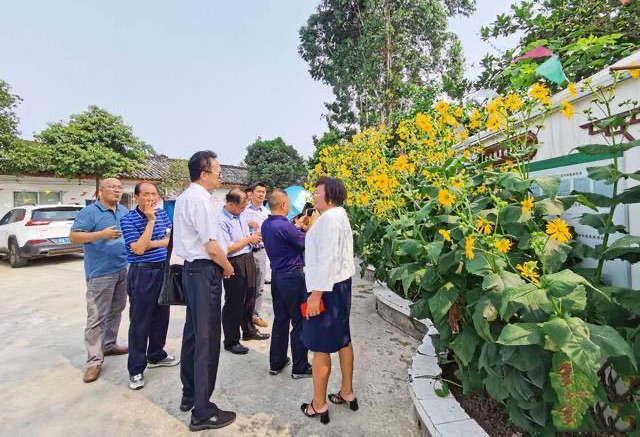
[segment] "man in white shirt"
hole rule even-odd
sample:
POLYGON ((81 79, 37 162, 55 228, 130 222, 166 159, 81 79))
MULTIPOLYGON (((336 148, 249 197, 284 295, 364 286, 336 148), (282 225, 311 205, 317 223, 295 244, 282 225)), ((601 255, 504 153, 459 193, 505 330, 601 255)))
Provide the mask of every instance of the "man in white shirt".
POLYGON ((198 151, 190 159, 188 165, 192 183, 176 200, 174 215, 174 248, 177 255, 185 260, 182 281, 187 309, 182 344, 181 379, 183 387, 183 394, 180 406, 181 411, 193 410, 189 428, 193 431, 221 428, 232 423, 236 417, 235 412, 221 410, 210 399, 215 386, 220 351, 222 278, 233 276, 233 268, 227 259, 225 251, 219 243, 218 226, 209 191, 220 185, 221 168, 213 151, 198 151))
MULTIPOLYGON (((267 190, 265 185, 259 181, 252 185, 251 193, 248 197, 248 204, 242 215, 249 224, 252 232, 260 231, 262 224, 268 217, 268 213, 264 203, 267 190)), ((254 324, 261 327, 267 327, 268 323, 260 316, 263 302, 263 294, 266 274, 267 262, 267 255, 262 241, 252 249, 256 267, 256 296, 253 320, 254 324)))

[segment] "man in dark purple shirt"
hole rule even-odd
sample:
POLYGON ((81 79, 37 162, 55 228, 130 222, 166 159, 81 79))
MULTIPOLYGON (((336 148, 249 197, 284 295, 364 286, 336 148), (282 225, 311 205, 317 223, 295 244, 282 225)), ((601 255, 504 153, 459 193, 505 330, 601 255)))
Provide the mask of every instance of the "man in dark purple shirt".
POLYGON ((269 196, 268 200, 271 214, 263 223, 261 229, 262 239, 271 264, 272 274, 271 290, 274 314, 270 351, 270 375, 277 375, 291 362, 287 355, 289 333, 291 339, 291 352, 293 360, 292 379, 312 377, 311 366, 308 362, 308 351, 302 343, 302 317, 300 306, 304 301, 306 290, 303 268, 304 262, 303 258, 305 243, 305 234, 297 227, 302 225, 302 219, 299 225, 292 224, 286 217, 289 212, 290 203, 286 191, 275 189, 269 196), (292 328, 289 332, 290 323, 292 328))

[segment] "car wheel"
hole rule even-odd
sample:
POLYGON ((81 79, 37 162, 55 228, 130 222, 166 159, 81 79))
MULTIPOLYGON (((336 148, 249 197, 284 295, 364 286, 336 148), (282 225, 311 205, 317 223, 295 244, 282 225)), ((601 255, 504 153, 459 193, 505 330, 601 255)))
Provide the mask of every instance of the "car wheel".
POLYGON ((11 240, 9 246, 9 259, 11 267, 16 268, 24 267, 27 263, 28 260, 20 254, 18 246, 16 240, 11 240))

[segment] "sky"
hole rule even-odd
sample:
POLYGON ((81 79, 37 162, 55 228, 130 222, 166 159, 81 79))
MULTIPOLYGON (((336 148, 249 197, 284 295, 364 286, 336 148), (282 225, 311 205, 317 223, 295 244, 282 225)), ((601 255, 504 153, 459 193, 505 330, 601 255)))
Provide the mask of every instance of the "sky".
MULTIPOLYGON (((84 0, 26 0, 5 3, 0 21, 0 75, 23 100, 18 108, 21 136, 28 139, 52 122, 64 120, 94 104, 122 116, 126 124, 133 126, 135 134, 161 153, 174 158, 187 158, 196 150, 211 149, 217 152, 222 164, 240 164, 246 153, 245 148, 259 137, 268 139, 280 136, 307 158, 313 151, 312 135, 322 135, 326 128, 324 101, 332 101, 331 88, 310 78, 306 64, 298 54, 298 31, 315 8, 319 0, 258 0, 221 2, 209 0, 84 0)), ((464 45, 469 77, 476 77, 478 62, 491 47, 479 39, 479 28, 492 21, 497 14, 508 11, 511 0, 478 0, 478 11, 469 18, 456 17, 451 20, 451 30, 459 35, 464 45)))

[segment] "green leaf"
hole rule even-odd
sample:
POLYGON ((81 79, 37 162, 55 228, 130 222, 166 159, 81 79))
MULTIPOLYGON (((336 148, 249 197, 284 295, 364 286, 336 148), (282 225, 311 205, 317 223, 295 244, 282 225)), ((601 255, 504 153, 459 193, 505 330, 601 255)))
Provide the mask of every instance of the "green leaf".
POLYGON ((502 209, 499 214, 499 222, 503 224, 515 223, 528 221, 531 217, 530 213, 523 213, 522 208, 519 206, 510 205, 502 209))
POLYGON ((411 239, 407 239, 405 240, 401 240, 398 244, 398 250, 396 251, 397 255, 401 256, 406 255, 410 255, 415 258, 418 257, 422 250, 422 245, 419 240, 411 239))
POLYGON ((595 210, 597 210, 596 206, 597 207, 610 207, 614 206, 619 203, 618 199, 614 199, 610 197, 599 194, 587 192, 583 192, 573 191, 572 194, 577 194, 578 196, 577 200, 578 202, 595 210))
POLYGON ((587 298, 585 286, 590 286, 589 282, 581 276, 568 269, 566 269, 556 273, 543 276, 540 280, 543 287, 546 288, 549 295, 558 298, 562 299, 561 304, 562 310, 573 311, 581 311, 585 309, 587 302, 587 298))
POLYGON ((489 394, 492 398, 498 401, 502 401, 507 398, 509 394, 506 389, 501 378, 496 375, 490 372, 487 377, 483 381, 485 388, 489 394))
POLYGON ((482 284, 482 288, 487 291, 503 292, 505 288, 512 288, 520 286, 525 283, 520 276, 501 268, 497 273, 491 273, 485 276, 482 284))
POLYGON ((429 243, 425 248, 429 258, 433 264, 437 263, 441 253, 444 246, 444 241, 434 241, 429 243))
POLYGON ((435 199, 433 199, 429 201, 415 214, 417 221, 422 222, 426 220, 429 216, 431 212, 435 207, 436 205, 435 199))
POLYGON ((498 313, 496 309, 489 298, 485 296, 476 303, 472 318, 473 324, 479 336, 486 341, 494 341, 490 331, 489 321, 494 321, 498 313))
POLYGON ((560 177, 554 176, 552 177, 542 177, 533 179, 542 189, 546 196, 547 197, 553 199, 556 197, 559 190, 561 180, 560 177))
POLYGON ((633 263, 640 261, 640 237, 636 236, 624 236, 607 248, 603 254, 603 258, 607 260, 620 259, 633 263))
POLYGON ((603 357, 611 357, 628 356, 634 366, 637 370, 637 365, 631 345, 623 338, 617 330, 610 326, 604 325, 599 325, 587 324, 590 332, 590 337, 593 342, 600 347, 603 357))
POLYGON ((632 148, 640 145, 640 140, 637 140, 615 146, 612 146, 604 144, 593 144, 576 147, 576 148, 581 154, 590 155, 609 155, 623 152, 632 148))
POLYGON ((558 199, 545 198, 539 201, 535 202, 534 206, 534 210, 536 214, 540 216, 553 215, 560 215, 564 213, 565 209, 563 203, 558 199))
POLYGON ((580 370, 568 356, 562 353, 555 353, 553 359, 552 370, 550 376, 551 385, 557 396, 552 413, 553 422, 557 429, 570 431, 579 429, 583 418, 587 408, 593 404, 595 389, 597 382, 595 372, 591 375, 580 370))
POLYGON ((543 345, 543 337, 544 333, 541 326, 535 323, 516 323, 514 324, 508 324, 504 326, 497 341, 497 343, 510 346, 517 346, 537 344, 543 345))
POLYGON ((443 398, 448 397, 450 393, 448 385, 449 384, 445 381, 441 381, 442 388, 434 387, 434 391, 437 396, 443 398))
POLYGON ((429 307, 433 316, 433 321, 435 322, 441 320, 446 316, 449 309, 458 297, 459 293, 458 289, 450 282, 448 282, 432 297, 429 300, 429 307))
POLYGON ((433 291, 433 287, 436 283, 438 279, 436 268, 432 266, 428 266, 423 270, 425 270, 420 280, 419 286, 423 289, 429 291, 433 291))
POLYGON ((480 276, 484 276, 494 272, 491 265, 484 255, 485 254, 480 253, 472 259, 465 259, 465 266, 468 272, 480 276))
POLYGON ((603 181, 606 185, 611 185, 622 177, 622 173, 616 170, 614 164, 605 165, 594 167, 588 167, 587 169, 588 177, 594 180, 599 181, 603 181))
POLYGON ((568 356, 571 360, 580 370, 586 374, 595 373, 599 370, 600 364, 600 348, 590 340, 590 336, 588 328, 583 320, 573 317, 561 318, 553 315, 549 320, 543 324, 544 332, 549 338, 562 352, 568 356))
POLYGON ((544 246, 544 251, 538 255, 544 267, 544 271, 552 272, 557 271, 561 268, 572 250, 571 246, 565 243, 561 243, 556 240, 549 238, 544 246))
POLYGON ((410 318, 420 319, 431 318, 431 314, 428 303, 428 298, 422 297, 415 302, 410 305, 410 318))
POLYGON ((625 308, 637 315, 640 315, 640 290, 635 290, 626 288, 618 287, 602 287, 603 291, 614 296, 616 301, 625 308))
POLYGON ((632 204, 640 202, 640 185, 626 190, 617 196, 620 203, 627 204, 632 204))
POLYGON ((518 309, 523 307, 530 310, 540 309, 548 313, 552 313, 553 309, 544 289, 539 288, 533 284, 526 283, 517 287, 505 289, 502 297, 500 313, 502 319, 508 321, 511 317, 518 309))
POLYGON ((474 330, 467 326, 464 326, 462 330, 450 344, 451 349, 453 350, 456 357, 460 359, 464 366, 468 366, 471 361, 472 361, 476 348, 480 342, 480 340, 474 330))
POLYGON ((521 178, 519 174, 513 173, 506 173, 498 178, 497 184, 508 190, 519 192, 525 192, 529 187, 532 181, 529 179, 525 180, 521 178))
POLYGON ((503 383, 510 394, 515 400, 527 401, 533 398, 534 394, 530 384, 526 380, 521 372, 514 368, 509 366, 504 366, 505 371, 503 383))
POLYGON ((443 274, 448 272, 452 267, 457 267, 462 260, 463 254, 462 250, 454 250, 445 253, 441 255, 438 261, 437 266, 438 272, 443 274))
POLYGON ((481 198, 477 199, 470 204, 471 213, 476 214, 483 210, 491 203, 491 199, 488 197, 479 197, 481 198))

